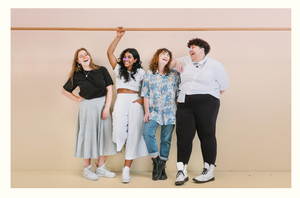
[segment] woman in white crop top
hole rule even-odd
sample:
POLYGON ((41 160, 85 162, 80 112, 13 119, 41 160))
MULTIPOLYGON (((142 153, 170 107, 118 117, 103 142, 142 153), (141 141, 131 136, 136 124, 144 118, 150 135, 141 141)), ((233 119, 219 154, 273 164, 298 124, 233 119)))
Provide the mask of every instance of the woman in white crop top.
POLYGON ((115 81, 117 93, 117 97, 114 105, 114 109, 112 114, 113 118, 113 140, 117 146, 117 152, 120 152, 126 142, 125 153, 125 162, 122 174, 122 183, 130 183, 130 177, 129 172, 133 159, 147 156, 148 152, 142 134, 144 122, 143 121, 144 114, 143 107, 143 99, 139 97, 139 92, 141 88, 143 77, 145 73, 142 67, 139 55, 136 49, 132 48, 128 48, 123 51, 118 60, 113 54, 117 45, 125 33, 125 31, 120 28, 116 37, 110 45, 108 49, 107 54, 110 63, 114 70, 116 81, 115 81))

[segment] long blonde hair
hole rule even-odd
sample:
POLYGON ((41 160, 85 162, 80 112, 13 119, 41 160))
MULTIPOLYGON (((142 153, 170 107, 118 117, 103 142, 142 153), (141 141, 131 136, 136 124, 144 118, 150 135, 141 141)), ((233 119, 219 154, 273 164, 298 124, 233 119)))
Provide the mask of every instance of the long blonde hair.
POLYGON ((87 51, 85 52, 89 55, 90 59, 90 63, 89 67, 93 70, 99 69, 101 67, 99 66, 94 64, 93 61, 91 54, 84 48, 81 48, 77 50, 76 51, 74 55, 73 63, 72 64, 72 68, 70 73, 68 79, 71 79, 71 83, 70 86, 73 86, 73 77, 75 72, 78 72, 82 70, 82 65, 77 62, 78 58, 78 53, 82 50, 87 51))

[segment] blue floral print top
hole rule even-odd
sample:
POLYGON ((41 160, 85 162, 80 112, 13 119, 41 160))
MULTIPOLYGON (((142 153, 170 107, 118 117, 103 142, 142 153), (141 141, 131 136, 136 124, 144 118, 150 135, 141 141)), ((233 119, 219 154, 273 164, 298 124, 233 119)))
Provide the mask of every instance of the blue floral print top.
POLYGON ((163 125, 175 124, 176 120, 175 118, 177 107, 176 102, 178 95, 178 88, 180 81, 179 75, 175 70, 171 70, 171 71, 167 76, 166 74, 162 75, 157 71, 154 75, 150 69, 145 74, 143 80, 142 91, 141 96, 149 99, 149 104, 150 120, 156 121, 158 124, 163 125))

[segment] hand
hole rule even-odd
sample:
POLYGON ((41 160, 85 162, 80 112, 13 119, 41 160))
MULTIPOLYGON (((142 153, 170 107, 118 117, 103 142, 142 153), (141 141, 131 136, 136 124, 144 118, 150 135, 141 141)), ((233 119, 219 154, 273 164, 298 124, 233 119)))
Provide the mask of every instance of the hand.
POLYGON ((78 97, 77 100, 79 102, 80 102, 85 98, 81 97, 78 97))
POLYGON ((133 103, 137 102, 141 105, 143 105, 143 99, 140 98, 140 99, 135 100, 133 103))
POLYGON ((143 117, 144 122, 148 122, 150 119, 150 113, 148 112, 149 113, 145 113, 144 118, 143 117))
POLYGON ((176 66, 176 70, 180 73, 184 71, 182 62, 181 61, 177 61, 176 66))
POLYGON ((104 120, 108 118, 109 116, 109 108, 104 108, 102 112, 102 119, 104 120))
POLYGON ((125 33, 125 32, 123 29, 122 31, 123 27, 118 27, 119 30, 117 32, 117 37, 122 37, 125 33))

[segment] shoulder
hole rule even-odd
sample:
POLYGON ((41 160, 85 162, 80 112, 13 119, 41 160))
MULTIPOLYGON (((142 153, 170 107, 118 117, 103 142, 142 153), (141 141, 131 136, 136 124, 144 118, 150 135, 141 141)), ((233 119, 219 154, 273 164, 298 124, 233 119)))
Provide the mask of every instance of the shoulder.
POLYGON ((150 71, 149 69, 146 73, 145 71, 144 77, 149 77, 152 73, 151 69, 150 71))
POLYGON ((104 66, 98 66, 99 68, 94 71, 101 72, 108 72, 107 68, 104 66))
POLYGON ((119 70, 120 66, 121 67, 118 63, 114 69, 115 71, 119 70))
POLYGON ((178 60, 185 61, 187 61, 191 59, 190 56, 184 56, 179 58, 178 59, 178 60))
POLYGON ((219 67, 223 65, 218 61, 212 58, 208 57, 207 56, 207 61, 211 64, 212 64, 217 67, 219 67))
POLYGON ((144 72, 143 68, 139 68, 137 69, 137 73, 138 73, 143 76, 145 74, 145 70, 144 72))
POLYGON ((170 70, 170 75, 175 76, 179 75, 178 74, 176 70, 170 70))

